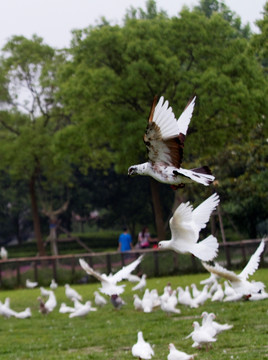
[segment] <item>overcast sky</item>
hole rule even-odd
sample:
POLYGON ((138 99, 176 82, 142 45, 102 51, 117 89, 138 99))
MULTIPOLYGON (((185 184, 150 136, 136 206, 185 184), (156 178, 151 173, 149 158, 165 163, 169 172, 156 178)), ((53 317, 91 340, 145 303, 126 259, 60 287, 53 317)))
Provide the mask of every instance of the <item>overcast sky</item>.
MULTIPOLYGON (((112 24, 120 23, 125 14, 126 10, 131 6, 144 8, 146 0, 0 0, 0 50, 12 35, 23 35, 26 37, 30 37, 35 33, 43 38, 46 43, 54 47, 60 48, 69 46, 72 37, 71 32, 72 29, 81 29, 97 23, 101 16, 105 16, 112 24)), ((253 31, 258 31, 258 28, 253 24, 256 20, 262 18, 262 12, 266 0, 226 0, 225 3, 241 17, 243 25, 249 22, 253 31)), ((197 0, 157 0, 158 8, 166 10, 169 16, 177 15, 184 4, 191 8, 200 2, 197 0)))

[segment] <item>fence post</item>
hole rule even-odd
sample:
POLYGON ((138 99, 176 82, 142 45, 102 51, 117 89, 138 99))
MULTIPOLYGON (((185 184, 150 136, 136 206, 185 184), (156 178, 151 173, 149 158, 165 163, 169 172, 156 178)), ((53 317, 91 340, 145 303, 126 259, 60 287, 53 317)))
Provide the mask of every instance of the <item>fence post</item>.
POLYGON ((16 264, 17 278, 17 285, 20 286, 21 282, 20 268, 20 264, 18 261, 16 264))
POLYGON ((76 257, 72 256, 71 261, 71 271, 72 277, 71 281, 73 284, 73 281, 75 273, 75 258, 76 257))
POLYGON ((111 272, 111 258, 110 254, 107 254, 106 256, 106 260, 107 274, 110 274, 111 272))
POLYGON ((154 257, 154 275, 157 276, 159 275, 159 266, 158 251, 154 251, 153 253, 154 257))
POLYGON ((52 263, 53 277, 56 282, 57 282, 58 278, 57 280, 57 265, 58 259, 57 262, 55 258, 54 260, 53 258, 52 263))
POLYGON ((34 261, 34 279, 37 283, 38 281, 38 266, 37 261, 34 261))

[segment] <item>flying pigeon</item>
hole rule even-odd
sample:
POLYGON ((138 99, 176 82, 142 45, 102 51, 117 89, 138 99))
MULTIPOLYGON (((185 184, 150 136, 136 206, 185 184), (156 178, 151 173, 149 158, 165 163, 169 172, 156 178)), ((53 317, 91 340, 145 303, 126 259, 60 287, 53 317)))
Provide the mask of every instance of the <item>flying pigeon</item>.
POLYGON ((82 297, 75 289, 71 288, 69 284, 65 284, 65 294, 67 298, 71 300, 75 298, 76 298, 76 299, 81 301, 82 299, 82 297))
POLYGON ((177 350, 174 344, 172 343, 170 343, 169 346, 169 351, 170 351, 168 355, 167 360, 193 360, 196 354, 194 354, 190 355, 184 352, 177 350))
POLYGON ((215 263, 215 266, 208 265, 207 263, 202 263, 203 265, 208 271, 226 279, 229 280, 234 290, 238 293, 245 295, 256 293, 263 290, 265 286, 262 282, 250 282, 246 279, 248 279, 249 275, 253 275, 258 268, 260 260, 261 255, 264 251, 265 243, 263 239, 259 245, 255 252, 251 257, 244 269, 238 275, 234 272, 226 269, 217 263, 215 263))
POLYGON ((210 235, 205 239, 197 243, 199 237, 199 233, 201 229, 205 228, 208 221, 213 210, 215 210, 220 201, 218 194, 213 194, 197 207, 193 210, 192 206, 189 202, 185 203, 181 203, 174 213, 169 223, 171 231, 171 240, 164 240, 159 242, 158 247, 161 249, 169 249, 179 253, 190 253, 204 261, 211 261, 217 254, 219 244, 214 236, 210 235))
POLYGON ((183 184, 195 181, 206 186, 213 182, 214 178, 211 174, 210 169, 206 166, 189 170, 181 168, 183 155, 184 141, 194 108, 195 102, 195 97, 190 101, 177 121, 171 108, 168 101, 164 101, 164 97, 161 96, 156 106, 156 97, 153 103, 149 118, 147 127, 143 138, 148 152, 148 162, 141 164, 129 166, 128 173, 129 176, 140 175, 148 175, 160 182, 170 184, 174 190, 185 185, 183 184))
POLYGON ((26 287, 31 289, 37 287, 38 286, 38 282, 33 282, 28 279, 27 278, 25 283, 26 287))
POLYGON ((144 255, 141 255, 135 260, 126 266, 125 266, 113 275, 100 274, 88 265, 83 259, 79 259, 81 267, 85 270, 87 274, 91 275, 101 282, 102 287, 100 289, 101 293, 111 296, 115 294, 119 295, 123 293, 124 291, 125 284, 121 285, 117 285, 117 282, 127 278, 130 273, 139 265, 142 260, 144 255))
POLYGON ((137 343, 132 346, 132 354, 134 357, 138 357, 140 360, 143 359, 151 359, 154 355, 154 351, 149 343, 144 340, 142 331, 139 331, 137 337, 137 343))

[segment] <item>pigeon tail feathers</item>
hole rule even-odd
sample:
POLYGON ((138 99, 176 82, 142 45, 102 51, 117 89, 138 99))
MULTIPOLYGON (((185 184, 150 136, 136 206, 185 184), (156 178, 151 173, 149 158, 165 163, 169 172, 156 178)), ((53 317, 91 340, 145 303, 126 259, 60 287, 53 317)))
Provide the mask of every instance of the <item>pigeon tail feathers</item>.
POLYGON ((204 261, 210 261, 216 257, 218 250, 219 245, 216 238, 212 235, 210 235, 205 239, 193 245, 193 248, 191 249, 191 253, 200 259, 204 261))

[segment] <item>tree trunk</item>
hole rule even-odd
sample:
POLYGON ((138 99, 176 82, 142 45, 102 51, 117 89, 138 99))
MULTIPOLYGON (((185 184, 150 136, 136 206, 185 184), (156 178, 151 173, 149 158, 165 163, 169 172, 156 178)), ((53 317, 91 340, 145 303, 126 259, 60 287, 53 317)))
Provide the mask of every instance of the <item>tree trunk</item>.
POLYGON ((42 239, 40 224, 40 220, 38 212, 37 199, 35 189, 35 179, 34 175, 33 175, 30 180, 30 184, 29 185, 30 189, 30 193, 32 212, 33 220, 35 237, 36 237, 38 252, 39 252, 39 256, 43 256, 46 255, 44 245, 42 239))
POLYGON ((150 179, 150 183, 152 196, 152 200, 153 204, 155 219, 158 241, 163 240, 167 237, 166 236, 165 226, 163 218, 162 208, 159 195, 159 184, 156 180, 152 179, 150 179))

